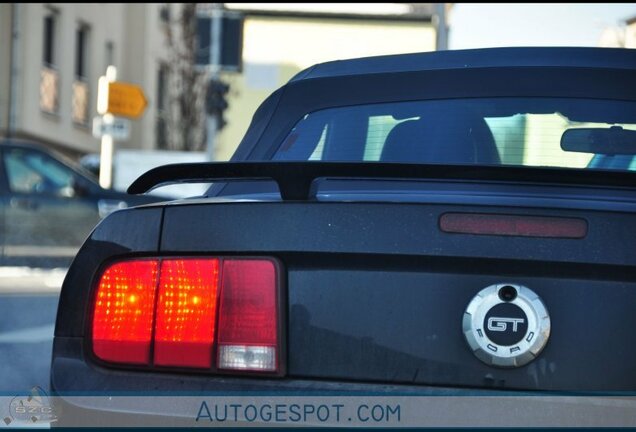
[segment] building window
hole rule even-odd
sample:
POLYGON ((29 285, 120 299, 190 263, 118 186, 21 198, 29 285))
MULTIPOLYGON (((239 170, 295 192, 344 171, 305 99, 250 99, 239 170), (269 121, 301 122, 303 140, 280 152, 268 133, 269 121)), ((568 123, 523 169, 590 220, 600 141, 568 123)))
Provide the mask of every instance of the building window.
MULTIPOLYGON (((243 36, 244 18, 242 14, 225 11, 221 23, 221 33, 220 62, 223 70, 229 72, 242 72, 242 58, 243 36)), ((210 48, 212 33, 210 17, 197 17, 197 28, 196 57, 195 61, 197 65, 207 65, 211 63, 210 48)))
POLYGON ((59 74, 56 67, 57 59, 56 54, 58 14, 54 9, 46 8, 43 23, 43 55, 42 60, 43 62, 40 75, 40 107, 42 111, 51 114, 57 114, 59 107, 59 74))
POLYGON ((168 66, 164 63, 159 64, 157 79, 157 96, 156 134, 156 144, 157 148, 162 149, 168 148, 167 129, 166 121, 167 111, 168 84, 169 72, 168 66))
POLYGON ((45 66, 52 67, 56 64, 55 51, 57 27, 57 12, 48 8, 44 17, 43 44, 43 62, 45 66))
POLYGON ((75 77, 72 88, 72 118, 75 124, 85 126, 88 124, 89 114, 89 96, 88 73, 88 59, 90 28, 84 24, 79 24, 76 31, 76 43, 75 47, 76 51, 75 62, 75 77))
POLYGON ((88 85, 85 81, 75 80, 72 87, 73 94, 72 95, 72 117, 74 122, 79 125, 86 126, 88 123, 89 113, 88 115, 89 95, 89 90, 88 85))
POLYGON ((161 63, 158 70, 157 95, 157 109, 162 112, 165 110, 166 104, 167 79, 168 71, 168 67, 165 63, 161 63))
POLYGON ((76 34, 76 59, 75 72, 76 78, 86 80, 87 76, 87 56, 88 48, 89 26, 81 24, 78 28, 76 34))
POLYGON ((104 73, 110 64, 111 65, 115 65, 115 49, 114 42, 110 41, 107 41, 105 47, 105 60, 104 73))
POLYGON ((234 71, 238 72, 242 71, 242 56, 244 19, 241 14, 233 13, 226 13, 223 19, 222 28, 222 36, 221 63, 227 71, 234 71))
POLYGON ((170 9, 169 5, 161 5, 159 9, 159 15, 160 21, 164 24, 169 24, 170 20, 170 9))

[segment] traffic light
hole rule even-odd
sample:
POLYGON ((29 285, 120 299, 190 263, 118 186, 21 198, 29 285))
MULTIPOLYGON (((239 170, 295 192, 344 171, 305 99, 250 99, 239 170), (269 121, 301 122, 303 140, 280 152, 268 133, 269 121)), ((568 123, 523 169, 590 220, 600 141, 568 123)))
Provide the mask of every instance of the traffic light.
POLYGON ((226 122, 223 115, 228 106, 228 103, 226 99, 226 95, 229 90, 229 85, 218 79, 214 79, 209 82, 206 97, 206 110, 208 114, 217 116, 219 121, 218 124, 218 130, 222 129, 226 122))

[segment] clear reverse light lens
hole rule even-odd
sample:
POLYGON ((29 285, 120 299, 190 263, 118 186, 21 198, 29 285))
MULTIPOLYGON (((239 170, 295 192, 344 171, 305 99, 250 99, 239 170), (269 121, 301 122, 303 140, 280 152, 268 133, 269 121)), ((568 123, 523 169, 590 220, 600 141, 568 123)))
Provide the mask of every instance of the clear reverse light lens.
POLYGON ((246 370, 267 371, 276 371, 276 352, 275 347, 256 346, 226 345, 219 347, 219 362, 218 367, 222 369, 246 370))

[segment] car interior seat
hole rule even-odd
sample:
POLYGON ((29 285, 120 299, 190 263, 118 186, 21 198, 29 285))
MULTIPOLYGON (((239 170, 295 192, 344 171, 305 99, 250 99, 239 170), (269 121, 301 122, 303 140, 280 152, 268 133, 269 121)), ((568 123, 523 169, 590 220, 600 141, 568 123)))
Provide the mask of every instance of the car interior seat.
POLYGON ((381 156, 381 161, 441 164, 473 164, 496 165, 501 163, 492 132, 483 118, 469 112, 439 110, 422 116, 416 120, 407 120, 395 126, 388 135, 381 156))

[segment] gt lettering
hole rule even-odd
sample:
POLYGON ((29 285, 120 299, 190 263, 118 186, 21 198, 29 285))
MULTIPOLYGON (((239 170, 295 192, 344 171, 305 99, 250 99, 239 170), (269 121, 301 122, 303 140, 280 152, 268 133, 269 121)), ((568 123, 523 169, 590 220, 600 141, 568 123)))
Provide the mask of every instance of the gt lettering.
POLYGON ((508 323, 512 324, 512 331, 517 332, 519 324, 524 323, 525 320, 522 318, 516 318, 494 317, 489 317, 487 325, 490 331, 502 332, 507 331, 508 323))

